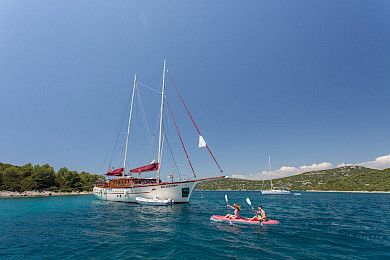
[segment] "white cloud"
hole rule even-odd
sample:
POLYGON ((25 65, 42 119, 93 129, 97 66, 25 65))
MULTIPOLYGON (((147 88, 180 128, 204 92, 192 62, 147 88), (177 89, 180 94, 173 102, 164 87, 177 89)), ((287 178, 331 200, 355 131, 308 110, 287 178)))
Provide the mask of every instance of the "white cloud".
POLYGON ((334 166, 330 163, 326 162, 323 162, 319 164, 313 164, 309 166, 303 165, 305 166, 301 166, 298 168, 294 167, 284 166, 277 170, 269 172, 264 171, 260 173, 255 174, 251 174, 247 176, 245 175, 233 175, 230 177, 235 178, 245 179, 258 180, 266 180, 286 177, 295 175, 306 172, 313 171, 329 169, 333 167, 334 166))
POLYGON ((382 169, 390 168, 390 154, 388 155, 378 157, 373 161, 364 162, 357 164, 357 165, 370 168, 383 170, 382 169))

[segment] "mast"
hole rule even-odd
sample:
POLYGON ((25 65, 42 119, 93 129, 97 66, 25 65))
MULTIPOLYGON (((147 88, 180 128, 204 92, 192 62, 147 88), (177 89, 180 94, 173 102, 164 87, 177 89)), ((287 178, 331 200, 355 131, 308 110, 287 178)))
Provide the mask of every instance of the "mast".
POLYGON ((166 60, 164 60, 163 78, 162 95, 161 100, 160 119, 160 123, 159 140, 159 144, 158 159, 159 167, 158 165, 157 179, 158 184, 160 179, 160 174, 162 155, 162 132, 163 114, 164 99, 165 91, 165 80, 166 64, 166 60))
POLYGON ((128 148, 129 136, 131 123, 132 113, 134 97, 135 90, 136 84, 136 75, 135 73, 132 95, 131 105, 129 119, 128 130, 126 136, 127 134, 126 146, 124 158, 124 162, 123 166, 122 177, 124 177, 126 165, 127 154, 128 148))
MULTIPOLYGON (((269 159, 268 163, 269 167, 269 171, 272 172, 271 167, 270 157, 269 155, 269 159)), ((271 177, 271 191, 273 189, 272 176, 271 177)))

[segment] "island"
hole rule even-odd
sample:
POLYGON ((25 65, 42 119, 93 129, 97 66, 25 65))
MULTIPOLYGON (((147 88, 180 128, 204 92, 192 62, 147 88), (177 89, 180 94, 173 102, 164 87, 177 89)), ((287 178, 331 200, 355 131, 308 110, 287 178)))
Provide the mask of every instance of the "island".
MULTIPOLYGON (((274 187, 288 187, 292 190, 307 191, 338 191, 361 192, 390 192, 390 168, 381 170, 372 169, 360 166, 351 165, 332 169, 308 172, 297 175, 276 179, 273 180, 274 187)), ((252 180, 229 178, 227 179, 220 179, 198 184, 196 188, 198 190, 253 190, 270 189, 270 181, 252 180)))

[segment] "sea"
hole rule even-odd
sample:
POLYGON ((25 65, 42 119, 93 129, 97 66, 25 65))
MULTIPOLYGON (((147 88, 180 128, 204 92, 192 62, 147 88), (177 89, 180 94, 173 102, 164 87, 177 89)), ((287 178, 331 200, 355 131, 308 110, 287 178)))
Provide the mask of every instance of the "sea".
POLYGON ((390 194, 334 193, 300 192, 301 195, 281 196, 262 196, 259 191, 195 191, 189 204, 166 206, 143 206, 136 204, 103 201, 95 199, 94 195, 4 198, 0 198, 0 259, 390 259, 390 194), (261 205, 266 212, 269 219, 279 220, 280 224, 276 226, 250 226, 210 221, 210 215, 223 215, 234 212, 227 207, 224 194, 228 194, 229 204, 236 203, 241 206, 240 216, 252 217, 254 213, 246 202, 246 198, 250 198, 254 206, 261 205))

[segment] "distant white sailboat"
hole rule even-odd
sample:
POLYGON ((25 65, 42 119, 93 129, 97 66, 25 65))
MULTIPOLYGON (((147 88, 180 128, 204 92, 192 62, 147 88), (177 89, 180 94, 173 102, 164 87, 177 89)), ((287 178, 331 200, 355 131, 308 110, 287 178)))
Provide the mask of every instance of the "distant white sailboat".
MULTIPOLYGON (((261 191, 262 195, 291 195, 291 191, 288 188, 284 187, 277 188, 273 186, 272 180, 272 176, 270 181, 271 183, 271 189, 267 190, 263 190, 264 183, 264 179, 263 182, 262 189, 261 191)), ((268 167, 267 167, 270 173, 271 171, 271 166, 270 157, 269 155, 268 167)))

